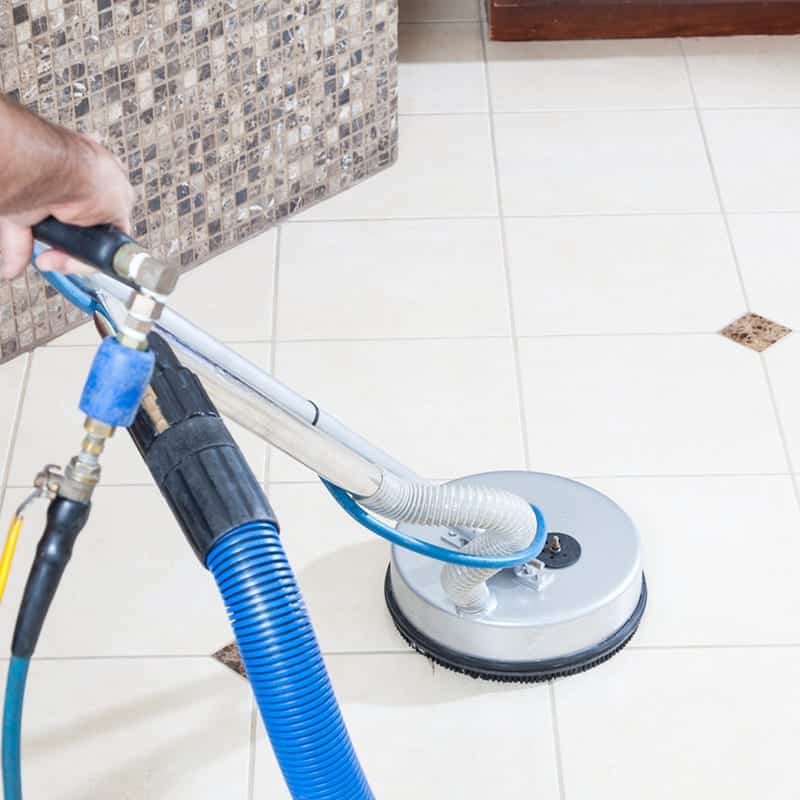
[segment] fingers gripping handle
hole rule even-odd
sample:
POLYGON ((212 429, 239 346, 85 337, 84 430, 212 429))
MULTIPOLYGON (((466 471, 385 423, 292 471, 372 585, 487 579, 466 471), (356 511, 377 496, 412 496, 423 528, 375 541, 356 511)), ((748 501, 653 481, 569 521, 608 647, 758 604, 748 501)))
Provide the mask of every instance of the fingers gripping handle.
POLYGON ((99 225, 86 227, 64 223, 51 216, 33 226, 33 234, 37 240, 86 263, 120 280, 114 265, 116 255, 123 246, 134 244, 132 239, 111 225, 99 225))

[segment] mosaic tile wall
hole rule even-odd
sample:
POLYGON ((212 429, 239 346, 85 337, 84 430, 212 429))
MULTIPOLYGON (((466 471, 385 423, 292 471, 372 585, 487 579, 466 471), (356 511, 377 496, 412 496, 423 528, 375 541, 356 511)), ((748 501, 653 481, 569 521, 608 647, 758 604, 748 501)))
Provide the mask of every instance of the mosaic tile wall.
MULTIPOLYGON (((47 118, 74 129, 97 134, 126 164, 138 196, 133 222, 135 236, 161 256, 176 259, 185 269, 392 164, 397 154, 397 0, 123 0, 0 0, 0 89, 47 118)), ((31 271, 11 284, 0 282, 0 363, 79 324, 81 317, 31 271)))

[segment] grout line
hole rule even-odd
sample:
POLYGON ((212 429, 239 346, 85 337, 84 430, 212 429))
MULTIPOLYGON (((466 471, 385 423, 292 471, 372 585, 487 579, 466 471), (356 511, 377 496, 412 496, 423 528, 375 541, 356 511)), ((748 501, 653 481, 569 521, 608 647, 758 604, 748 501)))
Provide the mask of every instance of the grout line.
POLYGON ((756 216, 760 215, 779 216, 794 216, 800 214, 800 210, 794 209, 776 209, 772 210, 768 209, 753 209, 751 210, 728 210, 725 212, 729 217, 734 216, 756 216))
POLYGON ((782 649, 793 650, 800 648, 800 643, 757 643, 721 644, 694 644, 672 645, 637 645, 634 640, 625 647, 626 651, 690 651, 695 650, 699 651, 708 650, 778 650, 782 649))
MULTIPOLYGON (((334 343, 354 343, 409 342, 428 341, 451 342, 474 341, 500 341, 510 339, 512 335, 502 335, 428 336, 417 336, 368 338, 310 338, 304 339, 294 338, 280 339, 276 343, 285 344, 334 343)), ((604 338, 684 336, 688 337, 707 336, 719 336, 719 330, 695 331, 636 331, 581 333, 551 333, 516 335, 518 339, 541 339, 604 338)))
MULTIPOLYGON (((262 339, 219 339, 221 343, 228 346, 258 344, 268 344, 272 341, 266 337, 262 339)), ((88 344, 69 344, 65 345, 50 345, 45 349, 46 351, 57 350, 87 350, 91 349, 96 351, 98 345, 88 344)))
MULTIPOLYGON (((626 107, 622 106, 553 107, 493 111, 493 115, 505 117, 542 115, 617 114, 669 113, 688 112, 695 110, 712 112, 769 111, 799 111, 800 106, 735 106, 731 107, 717 106, 704 106, 697 105, 645 106, 626 107)), ((485 115, 487 111, 473 110, 462 110, 460 111, 405 111, 398 114, 399 118, 410 117, 464 117, 485 115)))
POLYGON ((54 656, 40 655, 36 654, 36 661, 44 662, 93 661, 109 661, 113 660, 126 661, 157 660, 207 660, 211 659, 214 663, 220 663, 209 654, 133 654, 111 655, 86 655, 54 656))
POLYGON ((713 478, 745 478, 768 477, 792 477, 792 472, 766 472, 744 473, 737 472, 727 473, 664 473, 614 474, 575 475, 570 477, 576 480, 631 479, 672 479, 713 478))
POLYGON ((708 211, 690 211, 637 211, 615 212, 564 212, 551 214, 525 215, 516 214, 512 215, 505 215, 507 219, 552 219, 597 218, 660 217, 685 217, 708 216, 720 216, 720 212, 716 210, 708 211))
POLYGON ((421 25, 440 24, 457 23, 461 24, 465 23, 480 24, 482 20, 479 18, 443 18, 414 20, 399 20, 397 25, 421 25))
MULTIPOLYGON (((689 112, 693 111, 693 105, 677 106, 632 107, 604 106, 592 107, 557 107, 496 111, 492 112, 495 116, 504 117, 557 115, 602 114, 615 114, 666 113, 689 112)), ((465 117, 486 115, 487 111, 469 110, 459 111, 406 111, 399 114, 399 118, 412 117, 465 117)), ((704 109, 708 110, 725 110, 723 109, 704 109)))
POLYGON ((788 110, 793 111, 800 109, 800 105, 791 104, 787 105, 746 105, 718 106, 712 105, 706 106, 696 103, 696 107, 704 111, 727 112, 752 111, 784 111, 788 110))
POLYGON ((700 132, 707 161, 717 197, 719 207, 724 223, 729 246, 734 263, 741 292, 748 312, 752 311, 743 275, 734 244, 733 236, 728 219, 719 181, 701 111, 697 103, 696 93, 693 82, 689 63, 682 40, 679 40, 679 45, 683 58, 684 65, 694 106, 695 115, 700 132))
MULTIPOLYGON (((17 440, 23 411, 24 401, 26 396, 32 368, 34 353, 32 352, 25 355, 25 364, 19 386, 19 391, 10 429, 5 462, 0 479, 0 508, 4 505, 6 491, 10 488, 17 488, 9 483, 8 479, 10 475, 12 462, 16 448, 17 440)), ((31 485, 27 485, 21 488, 31 489, 31 485)))
MULTIPOLYGON (((700 473, 617 473, 585 475, 568 473, 559 473, 564 477, 577 481, 635 479, 654 479, 658 480, 679 479, 741 478, 753 478, 774 477, 789 478, 793 477, 793 473, 784 471, 764 472, 700 473)), ((311 478, 307 480, 274 480, 269 483, 270 488, 281 486, 319 486, 319 479, 311 478)), ((430 480, 436 483, 445 483, 457 480, 462 476, 449 477, 431 476, 430 480)), ((546 471, 537 470, 544 474, 551 474, 546 471)))
MULTIPOLYGON (((279 282, 281 255, 282 231, 282 225, 278 224, 276 228, 274 251, 274 258, 272 310, 270 337, 269 374, 274 376, 275 372, 277 345, 278 311, 279 282)), ((269 443, 265 441, 264 478, 265 482, 269 480, 273 449, 269 443)))
POLYGON ((512 280, 508 252, 506 228, 504 218, 501 184, 494 117, 494 111, 489 70, 485 26, 481 25, 481 48, 483 59, 483 69, 487 98, 491 151, 494 174, 502 253, 506 285, 506 296, 517 392, 518 410, 524 462, 527 469, 531 469, 531 457, 522 374, 520 347, 515 313, 512 280))
POLYGON ((425 117, 438 118, 468 117, 485 118, 491 113, 485 110, 461 111, 428 111, 408 112, 398 113, 398 118, 421 118, 425 117))
POLYGON ((622 338, 645 337, 662 337, 666 336, 673 337, 710 337, 719 335, 719 330, 710 330, 702 331, 631 331, 584 333, 547 333, 517 336, 521 339, 561 339, 584 338, 622 338))
MULTIPOLYGON (((101 492, 107 488, 142 488, 157 489, 156 485, 151 482, 124 482, 102 481, 95 491, 101 492)), ((18 490, 31 489, 30 484, 23 484, 9 483, 6 487, 7 489, 18 490)))
MULTIPOLYGON (((344 650, 340 651, 323 648, 321 651, 326 658, 330 656, 338 657, 381 656, 390 656, 419 657, 420 654, 403 643, 398 646, 402 649, 393 650, 389 649, 358 651, 360 650, 344 650)), ((434 662, 430 663, 435 666, 434 662)))
POLYGON ((438 341, 460 341, 483 340, 508 340, 510 335, 471 336, 466 335, 464 336, 419 336, 368 338, 351 337, 333 338, 291 338, 276 340, 278 344, 337 343, 354 343, 363 342, 368 343, 391 342, 438 341))
MULTIPOLYGON (((507 110, 490 112, 497 116, 507 117, 557 114, 561 115, 596 114, 619 114, 666 113, 689 112, 696 110, 714 112, 765 111, 799 111, 800 106, 735 106, 731 107, 717 106, 703 106, 696 104, 690 105, 656 106, 636 106, 632 107, 616 106, 556 107, 507 110)), ((471 110, 459 111, 406 111, 398 114, 399 118, 408 117, 461 117, 485 115, 487 111, 471 110)))
MULTIPOLYGON (((442 26, 455 25, 460 26, 464 25, 477 26, 481 25, 481 19, 452 19, 448 20, 429 20, 407 21, 398 21, 398 27, 401 28, 407 26, 442 26)), ((433 63, 454 63, 445 59, 433 63)), ((400 61, 397 63, 409 63, 400 61)), ((419 62, 410 62, 414 64, 419 62)))
MULTIPOLYGON (((776 394, 767 363, 765 353, 760 353, 759 358, 762 368, 763 373, 767 386, 772 408, 788 468, 790 473, 794 475, 794 468, 793 461, 784 425, 778 407, 776 394)), ((794 492, 798 508, 800 510, 800 489, 798 488, 797 481, 793 480, 794 492)))
MULTIPOLYGON (((616 473, 587 475, 583 474, 571 474, 567 475, 570 479, 579 481, 598 480, 639 479, 689 479, 734 478, 787 477, 800 476, 800 472, 778 471, 772 472, 664 473, 616 473)), ((320 486, 317 478, 310 478, 306 480, 267 480, 259 482, 269 490, 281 486, 320 486)), ((128 483, 104 482, 98 490, 122 488, 156 489, 151 483, 128 483)), ((30 489, 28 485, 14 484, 7 484, 6 490, 19 490, 30 489)), ((435 476, 431 480, 442 483, 457 480, 460 476, 443 478, 435 476)), ((537 471, 546 473, 546 469, 537 471)))
MULTIPOLYGON (((679 44, 682 54, 698 123, 701 133, 707 158, 722 214, 729 246, 734 263, 743 298, 748 312, 753 312, 731 227, 721 190, 701 111, 698 104, 689 61, 683 42, 679 39, 679 44)), ((785 430, 778 407, 776 395, 764 353, 759 353, 759 359, 769 395, 771 406, 789 473, 794 473, 792 456, 785 430)), ((800 489, 796 480, 792 480, 792 484, 797 508, 800 509, 800 489)))
POLYGON ((250 734, 249 740, 248 767, 247 800, 254 800, 255 784, 255 770, 256 748, 257 729, 259 714, 255 700, 255 696, 251 694, 250 734))
POLYGON ((560 800, 566 800, 566 795, 564 777, 563 759, 560 732, 558 721, 554 681, 550 680, 548 683, 552 730, 555 750, 555 761, 560 800))
MULTIPOLYGON (((583 212, 539 214, 504 214, 504 219, 541 220, 596 218, 663 217, 695 217, 699 216, 716 217, 723 216, 723 212, 719 209, 710 211, 646 211, 600 212, 595 211, 583 212)), ((499 215, 479 215, 437 216, 428 216, 360 217, 322 218, 293 218, 281 224, 293 226, 298 225, 356 223, 364 224, 375 223, 438 222, 476 221, 497 219, 499 215)), ((730 216, 786 215, 787 216, 800 215, 800 209, 761 210, 731 211, 725 212, 730 216)), ((78 347, 87 345, 49 345, 63 347, 78 347)))
MULTIPOLYGON (((752 650, 784 650, 791 651, 800 649, 800 642, 729 643, 689 644, 651 644, 637 645, 635 639, 626 646, 625 652, 635 651, 639 652, 652 651, 656 652, 669 651, 679 652, 683 651, 752 650)), ((36 656, 36 661, 49 663, 91 661, 95 662, 116 661, 177 661, 210 660, 220 664, 208 654, 200 655, 160 654, 129 655, 102 655, 36 656)), ((406 647, 402 649, 355 650, 339 651, 332 649, 322 649, 324 657, 347 658, 356 658, 366 656, 384 656, 412 658, 420 658, 419 653, 406 647)), ((258 709, 254 708, 257 730, 258 709)), ((8 660, 8 656, 3 656, 0 661, 4 662, 8 660)))

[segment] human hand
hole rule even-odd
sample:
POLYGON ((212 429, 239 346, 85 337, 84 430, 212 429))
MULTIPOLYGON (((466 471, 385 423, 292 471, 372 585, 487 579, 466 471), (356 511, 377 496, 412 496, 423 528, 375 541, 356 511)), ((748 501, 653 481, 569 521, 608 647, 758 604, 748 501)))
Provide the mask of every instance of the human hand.
MULTIPOLYGON (((110 223, 129 234, 131 213, 134 201, 134 192, 120 162, 105 148, 88 137, 51 126, 37 118, 37 122, 43 123, 62 140, 63 159, 48 172, 40 168, 28 192, 16 192, 19 196, 8 210, 0 215, 0 251, 2 255, 1 276, 9 280, 22 273, 31 260, 33 247, 32 225, 51 215, 63 222, 87 226, 97 224, 110 223)), ((79 271, 81 264, 60 251, 49 250, 37 258, 37 264, 41 269, 64 272, 79 271)))

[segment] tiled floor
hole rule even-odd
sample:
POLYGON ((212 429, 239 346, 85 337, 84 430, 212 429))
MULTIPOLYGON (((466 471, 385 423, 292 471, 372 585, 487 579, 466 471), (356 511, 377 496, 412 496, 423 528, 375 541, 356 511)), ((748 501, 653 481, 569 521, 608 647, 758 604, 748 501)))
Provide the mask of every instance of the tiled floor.
MULTIPOLYGON (((588 674, 533 688, 498 686, 455 676, 408 652, 387 618, 381 595, 387 547, 339 514, 310 474, 237 429, 254 470, 266 480, 356 744, 379 799, 658 800, 677 797, 786 800, 798 796, 793 768, 800 714, 800 594, 795 577, 800 556, 800 338, 790 333, 761 354, 717 333, 748 311, 795 329, 800 320, 800 38, 517 44, 483 42, 478 2, 401 0, 401 160, 392 170, 236 250, 184 280, 177 304, 189 316, 265 365, 420 471, 439 479, 492 468, 531 468, 579 477, 618 500, 637 519, 643 538, 652 599, 641 631, 627 651, 588 674)), ((287 797, 243 680, 207 655, 232 639, 214 588, 185 545, 124 435, 108 451, 105 481, 42 640, 26 713, 26 796, 32 799, 250 800, 287 797)), ((0 368, 0 470, 3 526, 38 466, 69 454, 80 435, 76 396, 91 353, 92 333, 85 329, 0 368)), ((0 637, 7 642, 42 508, 31 516, 0 618, 0 637)))

